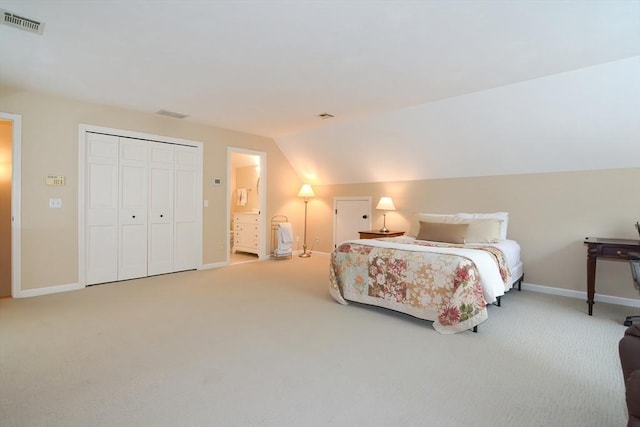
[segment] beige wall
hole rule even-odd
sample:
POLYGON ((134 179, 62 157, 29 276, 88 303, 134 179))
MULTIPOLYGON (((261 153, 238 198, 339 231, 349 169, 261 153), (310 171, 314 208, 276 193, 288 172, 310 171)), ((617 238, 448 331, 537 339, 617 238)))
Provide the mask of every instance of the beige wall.
MULTIPOLYGON (((226 186, 211 186, 212 177, 227 178, 227 146, 267 152, 267 222, 272 215, 287 215, 292 223, 295 237, 303 235, 304 202, 295 196, 302 184, 274 142, 270 139, 149 114, 69 100, 60 97, 0 87, 0 111, 22 115, 22 290, 73 283, 78 281, 77 210, 77 188, 78 125, 82 123, 200 141, 204 143, 204 171, 203 198, 209 200, 209 208, 203 208, 203 264, 221 262, 226 259, 225 246, 228 236, 226 186), (65 175, 68 183, 63 187, 47 187, 44 180, 47 174, 65 175), (63 198, 63 209, 48 209, 49 197, 63 198)), ((636 196, 640 181, 640 168, 623 169, 399 182, 346 185, 314 186, 317 196, 309 202, 308 233, 309 246, 317 236, 320 242, 313 251, 330 252, 333 244, 333 198, 337 196, 372 196, 374 207, 381 195, 392 196, 398 210, 387 215, 387 224, 391 229, 408 230, 414 212, 510 211, 509 237, 521 243, 527 283, 584 291, 586 279, 586 250, 582 242, 585 236, 637 238, 632 224, 640 218, 640 199, 636 196)), ((602 262, 598 264, 597 293, 628 298, 638 298, 626 263, 602 262)), ((379 227, 382 221, 380 212, 373 210, 373 228, 379 227)))
POLYGON ((209 200, 209 208, 203 208, 203 264, 226 261, 225 247, 228 237, 226 185, 212 186, 212 177, 227 179, 227 147, 231 146, 259 151, 267 152, 267 218, 280 212, 282 207, 294 202, 300 181, 272 139, 196 124, 156 115, 76 101, 50 95, 0 87, 0 111, 22 115, 22 197, 21 226, 22 290, 78 283, 78 234, 77 197, 78 129, 79 123, 200 141, 204 144, 203 199, 209 200), (67 185, 60 187, 45 186, 46 175, 65 175, 67 185), (62 209, 48 209, 48 199, 60 197, 64 203, 62 209))
POLYGON ((11 191, 12 179, 11 181, 12 167, 12 121, 0 120, 0 297, 11 296, 11 191))
MULTIPOLYGON (((317 197, 309 202, 309 241, 319 236, 321 245, 315 250, 330 251, 332 246, 333 196, 372 196, 373 229, 380 228, 382 224, 381 213, 373 209, 381 196, 392 196, 398 211, 387 213, 387 226, 394 230, 409 230, 413 212, 432 212, 436 213, 508 211, 510 215, 508 237, 521 243, 526 283, 586 292, 586 250, 582 240, 587 236, 639 239, 633 224, 640 219, 640 168, 624 169, 449 179, 372 184, 314 186, 317 197)), ((596 293, 638 299, 640 295, 633 285, 628 263, 601 261, 597 267, 596 293)))

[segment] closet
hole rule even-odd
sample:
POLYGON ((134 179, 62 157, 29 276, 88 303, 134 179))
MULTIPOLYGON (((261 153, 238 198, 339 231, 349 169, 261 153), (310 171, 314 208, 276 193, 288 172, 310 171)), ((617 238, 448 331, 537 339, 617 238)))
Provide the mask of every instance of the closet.
POLYGON ((199 251, 198 192, 198 166, 199 156, 197 147, 90 132, 86 132, 85 161, 85 272, 87 285, 123 280, 197 268, 199 251))

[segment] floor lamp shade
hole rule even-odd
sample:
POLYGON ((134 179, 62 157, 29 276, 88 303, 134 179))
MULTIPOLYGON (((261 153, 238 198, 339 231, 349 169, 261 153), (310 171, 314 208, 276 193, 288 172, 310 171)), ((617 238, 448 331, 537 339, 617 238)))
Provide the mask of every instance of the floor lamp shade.
POLYGON ((311 257, 311 253, 307 251, 307 215, 308 199, 316 196, 312 188, 309 184, 303 184, 298 194, 298 197, 303 197, 305 205, 304 222, 303 247, 303 252, 298 256, 305 258, 311 257))
POLYGON ((392 211, 396 210, 394 203, 390 197, 381 197, 376 207, 377 210, 383 210, 383 228, 379 232, 389 232, 386 226, 386 215, 387 211, 392 211))
POLYGON ((298 197, 302 197, 307 198, 315 197, 315 194, 312 188, 309 184, 303 184, 298 194, 298 197))

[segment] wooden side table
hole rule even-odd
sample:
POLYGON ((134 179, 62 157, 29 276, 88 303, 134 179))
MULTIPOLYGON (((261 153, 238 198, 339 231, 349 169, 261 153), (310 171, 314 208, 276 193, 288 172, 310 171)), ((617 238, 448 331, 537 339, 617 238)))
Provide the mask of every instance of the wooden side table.
POLYGON ((368 231, 359 231, 360 239, 372 239, 386 237, 394 237, 403 236, 405 232, 403 231, 392 231, 384 232, 377 230, 372 230, 368 231))
POLYGON ((598 259, 611 260, 628 261, 629 257, 628 253, 633 252, 640 251, 640 240, 624 239, 617 239, 586 237, 584 243, 588 246, 587 253, 587 292, 588 314, 592 316, 592 311, 594 302, 596 270, 596 263, 598 259))

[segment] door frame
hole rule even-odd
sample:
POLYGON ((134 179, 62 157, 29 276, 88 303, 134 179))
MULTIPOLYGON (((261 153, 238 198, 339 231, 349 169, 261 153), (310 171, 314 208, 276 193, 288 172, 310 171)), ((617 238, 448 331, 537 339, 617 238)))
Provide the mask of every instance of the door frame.
POLYGON ((231 221, 231 190, 230 186, 231 180, 231 169, 232 165, 231 160, 232 153, 244 154, 258 156, 260 160, 260 166, 259 183, 257 187, 259 194, 259 236, 261 236, 258 249, 258 260, 263 260, 268 259, 267 248, 266 218, 267 208, 267 154, 266 152, 236 147, 227 146, 227 165, 226 188, 226 220, 225 225, 226 247, 226 262, 230 263, 230 242, 228 236, 228 232, 231 221))
POLYGON ((157 142, 197 147, 198 152, 197 179, 196 193, 198 200, 198 208, 196 212, 197 229, 198 265, 197 269, 203 269, 203 222, 202 217, 203 195, 203 143, 196 141, 151 134, 85 124, 79 124, 78 141, 78 283, 80 287, 86 287, 86 273, 85 269, 86 255, 86 235, 85 231, 86 223, 85 207, 86 201, 86 136, 87 132, 106 134, 121 137, 126 137, 157 142))
MULTIPOLYGON (((337 236, 338 232, 337 221, 337 202, 342 201, 348 201, 365 200, 369 202, 369 206, 372 207, 372 196, 342 196, 338 197, 333 197, 333 209, 334 213, 333 218, 333 248, 337 247, 337 236)), ((372 218, 371 217, 372 213, 370 207, 368 216, 369 222, 369 229, 371 229, 372 218)))
POLYGON ((12 121, 12 157, 11 155, 12 175, 11 214, 12 218, 11 233, 11 297, 16 298, 21 297, 21 202, 21 145, 22 115, 0 112, 0 120, 12 121))

